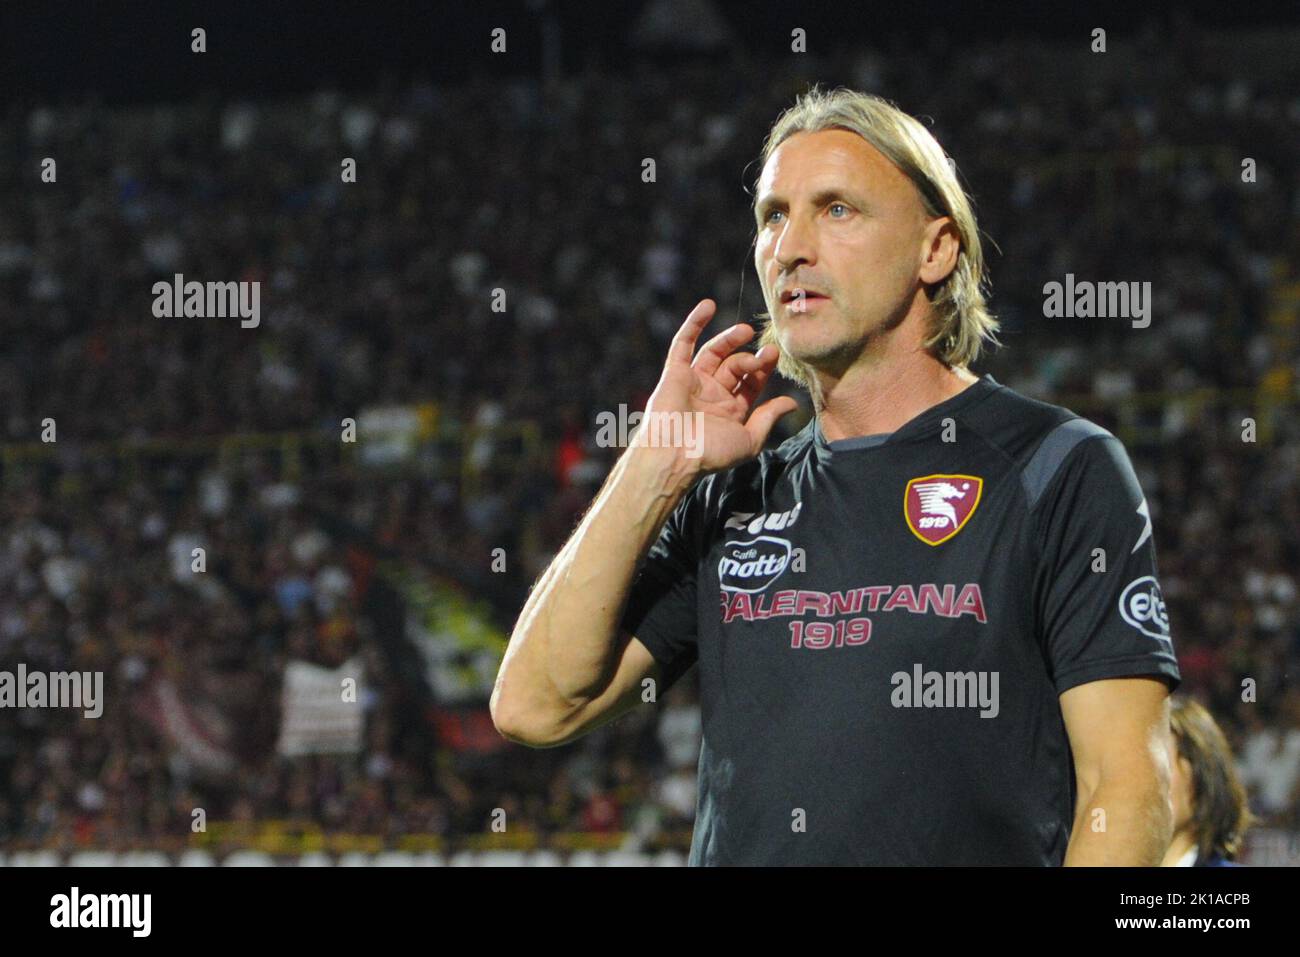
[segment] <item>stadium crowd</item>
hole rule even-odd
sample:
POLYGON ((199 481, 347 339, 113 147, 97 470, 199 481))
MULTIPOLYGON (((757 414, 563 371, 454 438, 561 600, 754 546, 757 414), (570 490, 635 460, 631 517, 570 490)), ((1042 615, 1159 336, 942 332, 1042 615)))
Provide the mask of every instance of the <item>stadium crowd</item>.
MULTIPOLYGON (((0 438, 16 450, 56 423, 57 443, 5 458, 0 516, 0 668, 105 671, 104 716, 49 709, 0 711, 0 848, 184 846, 197 807, 215 821, 307 821, 329 832, 456 838, 485 833, 494 808, 505 808, 512 832, 628 834, 635 845, 680 842, 693 820, 700 717, 693 677, 662 701, 563 749, 460 751, 438 740, 364 606, 370 571, 343 524, 413 568, 489 575, 494 547, 508 557, 495 623, 506 634, 527 590, 576 522, 619 450, 596 445, 596 415, 643 405, 680 317, 704 295, 720 302, 719 325, 763 310, 751 260, 753 161, 769 124, 814 74, 736 58, 731 64, 640 65, 624 76, 574 75, 553 86, 480 77, 455 87, 393 82, 374 93, 108 109, 94 102, 9 114, 0 125, 0 438), (432 403, 463 455, 431 471, 370 471, 345 458, 294 475, 272 451, 213 454, 224 435, 296 432, 328 437, 366 408, 432 403), (365 666, 366 731, 359 754, 285 758, 277 753, 279 687, 289 659, 334 667, 358 655, 365 666), (257 330, 230 319, 157 319, 150 310, 154 281, 261 281, 264 316, 257 330), (493 428, 525 421, 541 438, 530 456, 507 459, 493 428), (58 184, 38 183, 39 160, 57 158, 58 184), (342 158, 357 159, 356 183, 340 182, 342 158), (207 551, 207 574, 192 574, 193 548, 207 551), (655 182, 642 181, 643 158, 656 159, 655 182)), ((1237 79, 1192 30, 1155 56, 1081 69, 1054 48, 1027 40, 946 52, 944 71, 885 50, 813 61, 816 79, 879 92, 928 118, 976 199, 1006 346, 975 367, 1034 397, 1067 402, 1125 437, 1151 503, 1161 574, 1187 692, 1207 703, 1233 742, 1255 811, 1271 824, 1300 831, 1300 430, 1296 427, 1297 315, 1278 306, 1300 284, 1300 90, 1237 79), (1153 323, 1043 318, 1042 285, 1065 276, 1153 283, 1153 323), (1257 160, 1257 182, 1242 182, 1241 158, 1257 160), (1258 418, 1259 439, 1243 442, 1243 418, 1258 418)), ((777 440, 804 424, 792 415, 777 440)))

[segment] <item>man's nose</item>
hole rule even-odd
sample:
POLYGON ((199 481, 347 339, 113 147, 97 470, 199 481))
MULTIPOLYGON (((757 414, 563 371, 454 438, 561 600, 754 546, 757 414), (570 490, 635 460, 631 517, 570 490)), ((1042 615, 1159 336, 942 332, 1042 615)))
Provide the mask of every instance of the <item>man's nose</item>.
POLYGON ((813 226, 808 220, 792 215, 783 229, 774 249, 774 258, 784 271, 788 272, 801 263, 816 264, 816 247, 813 226))

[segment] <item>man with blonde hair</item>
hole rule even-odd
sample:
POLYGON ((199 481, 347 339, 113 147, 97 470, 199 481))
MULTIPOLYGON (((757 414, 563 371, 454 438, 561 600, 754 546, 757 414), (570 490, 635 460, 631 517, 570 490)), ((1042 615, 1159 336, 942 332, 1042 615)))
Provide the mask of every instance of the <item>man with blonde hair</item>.
POLYGON ((778 119, 764 146, 755 199, 755 266, 769 310, 758 352, 738 351, 755 333, 743 322, 694 347, 717 307, 707 298, 693 309, 673 341, 646 416, 693 415, 699 422, 694 450, 636 442, 619 460, 582 522, 534 588, 514 630, 491 701, 494 722, 507 738, 540 748, 568 742, 661 693, 698 662, 703 730, 692 864, 1158 864, 1170 841, 1167 695, 1180 679, 1157 579, 1147 506, 1126 454, 1114 436, 1064 409, 1028 399, 968 369, 997 328, 982 292, 984 265, 974 213, 946 155, 922 124, 878 96, 813 88, 778 119), (808 388, 816 416, 774 451, 763 447, 776 420, 798 406, 785 395, 754 405, 775 370, 808 388))

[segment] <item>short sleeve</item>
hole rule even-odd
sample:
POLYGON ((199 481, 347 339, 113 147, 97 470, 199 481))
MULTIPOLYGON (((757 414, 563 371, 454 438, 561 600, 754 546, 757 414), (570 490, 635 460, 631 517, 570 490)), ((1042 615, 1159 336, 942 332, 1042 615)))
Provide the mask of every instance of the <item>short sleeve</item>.
POLYGON ((1130 676, 1159 676, 1175 690, 1181 679, 1173 648, 1168 617, 1158 580, 1149 508, 1130 461, 1121 443, 1113 435, 1083 420, 1076 420, 1071 431, 1085 436, 1067 451, 1033 508, 1041 559, 1035 577, 1036 614, 1053 682, 1058 693, 1091 681, 1130 676))
POLYGON ((667 691, 697 661, 698 615, 697 584, 704 482, 698 482, 676 506, 644 560, 632 584, 621 621, 621 627, 645 645, 662 669, 662 691, 667 691))

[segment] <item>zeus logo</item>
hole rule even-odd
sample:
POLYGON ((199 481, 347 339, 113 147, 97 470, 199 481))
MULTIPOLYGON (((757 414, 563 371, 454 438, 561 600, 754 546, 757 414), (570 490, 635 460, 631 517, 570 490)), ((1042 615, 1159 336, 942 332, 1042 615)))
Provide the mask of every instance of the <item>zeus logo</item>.
POLYGON ((759 514, 747 512, 733 512, 724 525, 724 529, 741 529, 755 535, 763 531, 778 531, 793 525, 797 519, 803 504, 799 502, 792 509, 777 513, 759 514))
POLYGON ((1150 575, 1137 578, 1125 588, 1119 600, 1119 611, 1125 621, 1149 637, 1168 643, 1170 628, 1166 607, 1157 580, 1150 575))
POLYGON ((760 536, 745 542, 728 542, 725 546, 718 567, 720 587, 726 591, 753 593, 762 591, 784 572, 789 563, 792 549, 789 541, 767 536, 760 536))

